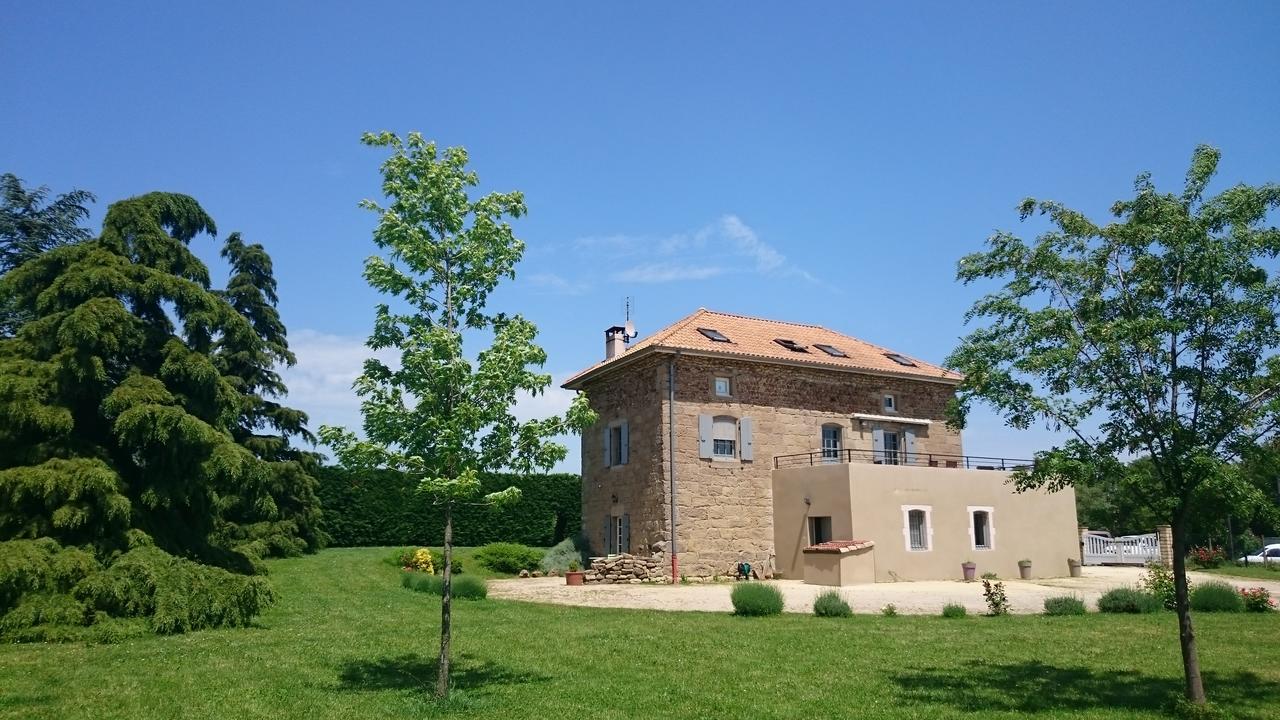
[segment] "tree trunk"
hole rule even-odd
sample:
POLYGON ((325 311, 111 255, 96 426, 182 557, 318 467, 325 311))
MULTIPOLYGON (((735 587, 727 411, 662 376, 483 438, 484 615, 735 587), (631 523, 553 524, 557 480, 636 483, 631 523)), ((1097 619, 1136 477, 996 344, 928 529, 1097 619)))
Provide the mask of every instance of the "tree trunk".
POLYGON ((451 586, 452 564, 452 501, 446 501, 444 509, 445 520, 443 550, 443 576, 441 622, 440 648, 438 662, 438 674, 436 690, 436 696, 441 699, 447 699, 449 690, 451 627, 451 586))
POLYGON ((1200 669, 1189 603, 1189 597, 1185 558, 1185 520, 1175 518, 1172 524, 1173 568, 1175 584, 1176 611, 1178 619, 1180 644, 1184 669, 1185 695, 1188 700, 1196 704, 1204 704, 1206 700, 1200 669))

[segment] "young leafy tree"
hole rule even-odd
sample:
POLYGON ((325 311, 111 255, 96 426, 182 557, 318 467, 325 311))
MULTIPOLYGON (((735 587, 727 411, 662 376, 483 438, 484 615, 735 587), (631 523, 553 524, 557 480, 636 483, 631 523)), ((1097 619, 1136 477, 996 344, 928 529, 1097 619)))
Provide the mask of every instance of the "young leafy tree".
POLYGON ((263 486, 247 488, 245 494, 231 495, 225 513, 229 523, 227 545, 254 544, 253 554, 265 556, 289 556, 319 549, 325 539, 320 527, 320 504, 312 471, 319 464, 316 455, 292 447, 292 437, 314 444, 314 436, 306 429, 307 414, 279 403, 288 390, 275 368, 294 365, 297 359, 289 349, 286 330, 276 308, 278 300, 271 258, 261 244, 245 244, 240 233, 230 233, 220 254, 229 262, 232 271, 226 290, 219 293, 248 323, 230 328, 217 341, 213 355, 221 373, 238 391, 242 399, 237 421, 230 431, 237 442, 267 464, 263 486))
MULTIPOLYGON (((93 193, 77 189, 48 201, 49 189, 43 186, 33 189, 24 188, 21 179, 10 173, 0 174, 0 275, 45 252, 59 246, 89 239, 91 233, 79 224, 88 217, 87 204, 95 200, 93 193)), ((12 307, 12 300, 0 295, 0 337, 10 337, 25 318, 12 307)))
POLYGON ((947 362, 966 376, 950 409, 951 422, 960 427, 975 400, 992 406, 1012 428, 1026 428, 1035 422, 1070 431, 1070 439, 1038 456, 1034 468, 1016 474, 1017 486, 1059 488, 1119 474, 1120 458, 1145 456, 1149 472, 1128 474, 1118 487, 1172 525, 1176 603, 1187 699, 1197 704, 1206 702, 1188 601, 1185 559, 1188 529, 1204 509, 1266 501, 1231 463, 1271 435, 1280 421, 1280 329, 1277 325, 1280 286, 1266 269, 1280 253, 1280 230, 1264 225, 1280 201, 1280 185, 1236 186, 1208 199, 1203 195, 1218 166, 1219 151, 1197 147, 1181 195, 1159 193, 1146 173, 1137 177, 1135 197, 1113 204, 1116 221, 1101 225, 1058 203, 1024 200, 1019 210, 1023 220, 1039 212, 1053 225, 1031 244, 1003 231, 991 236, 986 250, 962 258, 957 276, 966 283, 1002 279, 1003 286, 976 302, 966 317, 986 323, 966 337, 947 362))
POLYGON ((369 257, 363 273, 370 286, 395 298, 395 304, 379 304, 368 346, 371 350, 394 349, 400 356, 396 367, 375 359, 367 360, 354 388, 361 399, 366 440, 343 428, 322 426, 320 436, 350 468, 397 468, 420 478, 420 488, 442 506, 444 518, 443 591, 437 696, 447 698, 450 654, 453 508, 462 503, 503 503, 518 500, 517 488, 483 495, 480 474, 503 469, 523 472, 548 469, 568 453, 550 438, 583 428, 595 418, 581 395, 564 416, 519 422, 511 412, 519 393, 540 394, 552 383, 550 375, 535 371, 545 363, 546 353, 535 343, 536 327, 520 315, 490 314, 486 306, 490 294, 504 278, 511 278, 525 248, 505 220, 522 216, 526 210, 521 193, 493 193, 473 199, 468 191, 479 183, 464 148, 438 149, 415 132, 405 139, 386 132, 362 136, 363 144, 392 151, 381 167, 386 206, 367 199, 360 205, 380 215, 373 241, 386 255, 369 257), (464 353, 464 340, 491 338, 489 346, 471 357, 464 353))

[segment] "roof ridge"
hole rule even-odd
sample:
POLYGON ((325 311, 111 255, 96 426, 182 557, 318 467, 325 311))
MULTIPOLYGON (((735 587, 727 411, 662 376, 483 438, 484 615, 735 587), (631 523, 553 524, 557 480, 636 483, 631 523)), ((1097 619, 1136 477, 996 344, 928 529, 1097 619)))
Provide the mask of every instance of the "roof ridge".
POLYGON ((704 308, 700 308, 701 311, 711 314, 748 320, 801 327, 822 329, 829 330, 823 326, 816 324, 779 320, 735 313, 710 310, 704 308))

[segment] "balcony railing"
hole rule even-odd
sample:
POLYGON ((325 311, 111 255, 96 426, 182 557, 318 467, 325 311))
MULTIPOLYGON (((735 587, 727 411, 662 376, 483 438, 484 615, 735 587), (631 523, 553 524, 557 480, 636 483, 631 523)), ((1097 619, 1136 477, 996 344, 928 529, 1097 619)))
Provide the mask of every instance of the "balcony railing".
POLYGON ((1023 468, 1031 468, 1033 460, 980 456, 909 452, 901 450, 876 450, 829 449, 774 457, 774 467, 778 469, 829 464, 869 463, 874 464, 963 469, 1000 470, 1008 471, 1023 468))

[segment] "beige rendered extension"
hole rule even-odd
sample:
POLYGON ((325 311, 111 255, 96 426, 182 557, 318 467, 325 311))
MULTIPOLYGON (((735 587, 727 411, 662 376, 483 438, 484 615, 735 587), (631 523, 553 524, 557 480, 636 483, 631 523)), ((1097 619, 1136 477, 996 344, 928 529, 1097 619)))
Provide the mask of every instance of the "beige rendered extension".
POLYGON ((1068 575, 1068 559, 1079 559, 1074 493, 1070 488, 1054 493, 1042 491, 1014 492, 1008 472, 995 471, 851 463, 775 470, 773 474, 774 525, 778 575, 788 578, 805 578, 802 548, 808 544, 808 517, 830 517, 833 538, 873 540, 874 576, 876 581, 960 579, 962 562, 974 561, 978 573, 993 572, 1002 577, 1017 577, 1019 560, 1032 560, 1032 577, 1056 577, 1068 575), (912 508, 924 511, 926 519, 927 549, 911 550, 906 515, 912 508), (973 512, 986 512, 989 519, 989 549, 974 546, 973 512))

